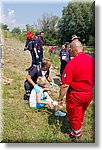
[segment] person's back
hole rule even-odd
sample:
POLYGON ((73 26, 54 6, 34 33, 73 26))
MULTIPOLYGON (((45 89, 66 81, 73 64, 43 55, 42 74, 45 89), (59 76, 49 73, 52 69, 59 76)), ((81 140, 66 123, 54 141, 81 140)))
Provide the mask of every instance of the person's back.
POLYGON ((70 60, 73 62, 73 66, 74 70, 73 71, 75 72, 72 83, 71 82, 71 87, 76 90, 83 91, 88 91, 92 90, 92 89, 94 85, 94 58, 93 58, 90 56, 82 52, 81 52, 77 54, 73 60, 70 60))
POLYGON ((61 49, 61 63, 67 63, 70 59, 70 55, 67 49, 63 49, 62 51, 61 49))

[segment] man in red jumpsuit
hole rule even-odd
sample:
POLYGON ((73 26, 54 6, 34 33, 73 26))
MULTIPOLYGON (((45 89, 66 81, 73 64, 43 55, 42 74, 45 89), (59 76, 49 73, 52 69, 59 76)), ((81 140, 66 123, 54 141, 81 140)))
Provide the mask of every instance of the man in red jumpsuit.
POLYGON ((92 99, 93 93, 92 95, 92 90, 94 86, 94 74, 95 66, 94 58, 88 55, 83 52, 83 47, 80 41, 79 40, 75 40, 71 42, 70 47, 71 48, 70 51, 71 56, 74 57, 73 59, 69 61, 64 70, 62 76, 62 87, 61 85, 60 90, 59 97, 60 101, 62 100, 65 94, 66 94, 66 107, 67 113, 71 128, 71 133, 70 131, 69 137, 73 138, 80 137, 81 135, 82 126, 84 119, 84 115, 86 110, 90 103, 92 99))

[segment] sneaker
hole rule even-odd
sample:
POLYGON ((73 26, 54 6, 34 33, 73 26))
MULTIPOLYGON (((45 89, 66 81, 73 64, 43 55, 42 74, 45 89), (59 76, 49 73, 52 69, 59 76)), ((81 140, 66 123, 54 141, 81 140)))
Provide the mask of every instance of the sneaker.
POLYGON ((25 47, 24 50, 25 52, 27 49, 27 47, 25 47))
POLYGON ((25 71, 29 71, 32 67, 31 65, 30 67, 25 70, 25 71))
POLYGON ((55 116, 59 116, 63 117, 66 116, 66 113, 63 112, 59 110, 55 112, 55 116))
POLYGON ((70 138, 74 140, 76 140, 80 138, 81 137, 81 133, 80 133, 76 135, 73 133, 73 130, 69 135, 70 138))
POLYGON ((67 139, 69 140, 69 137, 71 141, 72 140, 74 142, 80 141, 79 140, 81 136, 81 134, 77 136, 74 135, 73 132, 69 132, 68 130, 68 132, 64 134, 67 139))

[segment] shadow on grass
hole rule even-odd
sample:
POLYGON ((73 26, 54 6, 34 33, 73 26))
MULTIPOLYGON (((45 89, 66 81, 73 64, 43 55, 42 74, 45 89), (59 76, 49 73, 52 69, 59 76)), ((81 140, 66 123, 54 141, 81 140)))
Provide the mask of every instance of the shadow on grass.
MULTIPOLYGON (((48 122, 50 126, 55 127, 57 128, 55 129, 59 129, 63 134, 67 132, 70 127, 70 123, 69 123, 67 115, 64 117, 57 117, 53 114, 55 113, 50 113, 52 114, 49 114, 48 118, 48 122)), ((50 110, 49 109, 49 111, 50 111, 50 110)))

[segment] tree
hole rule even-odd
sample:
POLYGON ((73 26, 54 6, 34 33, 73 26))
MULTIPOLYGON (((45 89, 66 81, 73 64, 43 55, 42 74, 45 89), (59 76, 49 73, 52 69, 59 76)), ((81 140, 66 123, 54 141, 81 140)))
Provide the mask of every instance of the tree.
POLYGON ((9 31, 8 25, 4 24, 2 24, 0 25, 1 29, 9 31))
POLYGON ((89 38, 90 34, 92 34, 91 30, 92 20, 92 3, 90 2, 85 3, 81 2, 69 2, 67 6, 65 7, 64 8, 62 12, 62 16, 58 23, 58 28, 59 28, 58 32, 61 36, 63 42, 66 41, 70 41, 71 36, 74 34, 79 35, 83 42, 87 43, 89 38))
POLYGON ((19 27, 15 27, 11 32, 12 33, 15 35, 15 34, 19 34, 18 35, 22 32, 21 31, 19 27))
POLYGON ((38 30, 43 31, 45 36, 44 37, 45 43, 50 45, 54 44, 52 45, 55 45, 57 41, 56 29, 57 31, 57 25, 59 17, 57 16, 49 15, 46 13, 47 14, 43 14, 42 18, 37 20, 37 24, 34 24, 34 25, 38 30))

